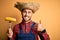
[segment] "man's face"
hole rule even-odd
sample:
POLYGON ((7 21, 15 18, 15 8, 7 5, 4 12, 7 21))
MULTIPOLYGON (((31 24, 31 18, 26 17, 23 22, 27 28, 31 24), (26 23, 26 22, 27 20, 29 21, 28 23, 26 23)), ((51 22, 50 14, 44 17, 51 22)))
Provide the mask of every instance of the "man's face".
POLYGON ((24 21, 28 21, 31 20, 32 14, 33 14, 32 10, 28 9, 24 9, 22 12, 22 17, 24 21))

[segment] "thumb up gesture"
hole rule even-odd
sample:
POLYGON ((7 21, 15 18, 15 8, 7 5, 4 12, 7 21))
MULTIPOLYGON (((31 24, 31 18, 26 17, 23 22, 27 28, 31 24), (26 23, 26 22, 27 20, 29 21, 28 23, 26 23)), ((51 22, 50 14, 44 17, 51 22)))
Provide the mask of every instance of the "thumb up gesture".
POLYGON ((41 19, 38 24, 38 31, 43 31, 45 29, 42 24, 41 21, 41 19))

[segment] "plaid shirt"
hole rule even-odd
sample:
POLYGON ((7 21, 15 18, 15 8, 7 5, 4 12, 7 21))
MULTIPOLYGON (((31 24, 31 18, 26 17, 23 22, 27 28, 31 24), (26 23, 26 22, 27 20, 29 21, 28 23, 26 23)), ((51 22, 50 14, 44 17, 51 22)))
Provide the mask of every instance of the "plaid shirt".
MULTIPOLYGON (((26 24, 23 20, 22 22, 14 26, 13 31, 13 33, 12 40, 16 40, 15 39, 17 35, 17 33, 18 35, 20 31, 19 24, 23 25, 22 26, 23 32, 25 33, 29 33, 30 31, 31 26, 33 22, 34 21, 31 21, 27 23, 26 24), (26 26, 27 26, 27 27, 26 28, 26 26)), ((47 32, 42 33, 42 32, 37 30, 37 28, 38 24, 36 22, 33 29, 33 32, 36 36, 36 40, 38 40, 38 34, 41 40, 50 40, 49 35, 48 36, 47 32)))

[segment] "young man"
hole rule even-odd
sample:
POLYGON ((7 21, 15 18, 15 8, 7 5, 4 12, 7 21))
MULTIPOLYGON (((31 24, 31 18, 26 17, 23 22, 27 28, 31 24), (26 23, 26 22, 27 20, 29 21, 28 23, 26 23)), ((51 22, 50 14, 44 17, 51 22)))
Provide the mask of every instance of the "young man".
POLYGON ((16 25, 15 26, 13 29, 13 33, 10 29, 8 35, 8 37, 12 40, 38 40, 38 34, 40 38, 42 40, 50 40, 49 36, 46 31, 46 30, 41 23, 41 20, 39 24, 32 21, 31 18, 34 13, 39 9, 39 5, 36 3, 25 3, 17 2, 15 5, 15 7, 21 11, 22 18, 22 22, 16 25))

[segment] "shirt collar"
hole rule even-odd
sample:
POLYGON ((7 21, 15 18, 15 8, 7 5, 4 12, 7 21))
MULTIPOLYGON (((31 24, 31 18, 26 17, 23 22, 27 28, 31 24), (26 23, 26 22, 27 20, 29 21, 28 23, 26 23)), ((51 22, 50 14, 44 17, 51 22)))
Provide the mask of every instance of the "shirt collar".
POLYGON ((22 24, 32 24, 32 20, 31 20, 27 23, 24 21, 22 21, 22 24))

